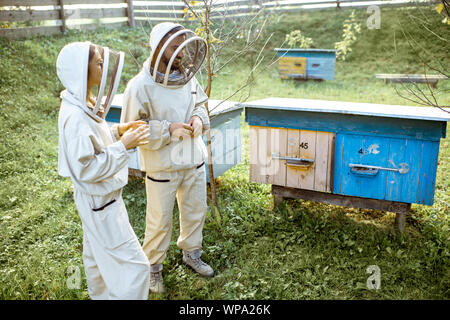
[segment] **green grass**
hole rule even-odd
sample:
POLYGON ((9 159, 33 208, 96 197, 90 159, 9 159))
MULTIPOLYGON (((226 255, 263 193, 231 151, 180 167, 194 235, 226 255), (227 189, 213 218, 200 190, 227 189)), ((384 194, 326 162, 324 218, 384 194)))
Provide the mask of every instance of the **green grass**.
MULTIPOLYGON (((178 209, 174 210, 174 232, 164 269, 167 296, 149 296, 153 299, 450 299, 450 277, 449 266, 450 244, 449 221, 450 193, 450 129, 441 141, 434 206, 413 205, 404 236, 397 235, 393 228, 394 214, 371 210, 353 209, 298 200, 289 200, 279 209, 273 208, 270 186, 250 182, 248 172, 248 125, 242 120, 243 162, 218 178, 220 216, 213 219, 209 212, 204 231, 204 258, 217 271, 213 279, 200 278, 181 262, 182 253, 175 245, 178 232, 178 209), (367 290, 368 265, 378 265, 381 270, 381 290, 367 290)), ((120 90, 138 72, 147 55, 147 30, 122 28, 115 30, 100 30, 88 33, 71 32, 67 36, 43 37, 20 41, 0 40, 0 123, 2 130, 0 137, 0 174, 2 185, 0 192, 0 299, 88 299, 82 259, 82 228, 73 200, 70 181, 57 176, 57 118, 61 86, 56 76, 55 63, 58 52, 67 42, 87 40, 127 52, 120 90), (82 271, 81 289, 69 289, 66 284, 69 266, 77 266, 82 271)), ((381 30, 369 30, 365 27, 366 11, 358 9, 357 16, 363 27, 347 61, 337 63, 335 80, 322 82, 282 81, 278 77, 275 65, 257 70, 253 84, 232 98, 253 100, 273 96, 412 105, 396 94, 394 85, 387 85, 375 79, 374 74, 387 72, 424 73, 417 55, 410 47, 402 31, 413 34, 420 52, 431 64, 440 60, 448 71, 447 47, 436 37, 427 37, 423 27, 410 21, 412 15, 428 22, 427 26, 448 37, 448 29, 429 7, 411 10, 382 10, 381 30)), ((330 48, 340 39, 343 22, 351 11, 325 10, 277 17, 268 27, 264 36, 274 33, 273 39, 264 53, 266 66, 273 55, 272 49, 280 46, 285 34, 297 28, 314 40, 316 47, 330 48)), ((131 178, 124 190, 124 198, 134 230, 142 242, 145 228, 145 188, 142 180, 131 178)), ((224 69, 213 84, 212 99, 222 99, 236 90, 247 77, 251 58, 245 57, 224 69)), ((450 83, 440 81, 438 89, 448 91, 450 83)), ((439 100, 449 103, 449 95, 442 91, 439 100)), ((236 40, 225 54, 240 44, 236 40)))

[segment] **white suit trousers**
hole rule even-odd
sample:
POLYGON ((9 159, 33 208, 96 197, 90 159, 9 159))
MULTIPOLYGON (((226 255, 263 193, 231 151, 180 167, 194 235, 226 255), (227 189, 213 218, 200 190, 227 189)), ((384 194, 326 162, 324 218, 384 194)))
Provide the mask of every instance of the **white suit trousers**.
POLYGON ((127 212, 123 202, 121 189, 105 196, 95 196, 83 193, 74 189, 74 198, 83 227, 83 259, 89 294, 93 300, 102 299, 125 299, 144 300, 148 299, 150 275, 150 269, 148 261, 134 232, 129 222, 127 212))
POLYGON ((146 180, 147 207, 146 218, 146 228, 143 249, 148 258, 150 265, 160 264, 164 261, 170 242, 172 231, 172 218, 175 200, 177 200, 179 210, 180 232, 177 243, 178 247, 186 251, 191 251, 202 248, 202 233, 206 215, 207 204, 206 203, 206 177, 205 162, 201 165, 190 169, 181 170, 170 172, 159 172, 147 173, 146 180))

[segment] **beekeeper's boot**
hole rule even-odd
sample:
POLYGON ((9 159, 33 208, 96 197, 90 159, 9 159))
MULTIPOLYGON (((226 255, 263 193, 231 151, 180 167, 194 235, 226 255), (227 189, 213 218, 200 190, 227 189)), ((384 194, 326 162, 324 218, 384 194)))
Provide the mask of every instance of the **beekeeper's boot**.
POLYGON ((160 264, 158 265, 151 265, 150 280, 150 285, 149 289, 151 293, 156 293, 161 294, 166 292, 163 281, 162 270, 162 265, 160 264))
POLYGON ((191 267, 198 273, 203 276, 209 277, 213 277, 214 273, 213 269, 207 264, 200 259, 201 254, 201 250, 196 250, 189 252, 187 252, 183 250, 183 262, 190 266, 191 267))

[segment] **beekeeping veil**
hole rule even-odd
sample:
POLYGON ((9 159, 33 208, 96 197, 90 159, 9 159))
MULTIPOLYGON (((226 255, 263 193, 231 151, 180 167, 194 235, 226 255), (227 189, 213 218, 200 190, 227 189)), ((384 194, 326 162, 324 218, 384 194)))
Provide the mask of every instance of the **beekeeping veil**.
POLYGON ((57 75, 66 89, 61 92, 61 98, 66 101, 81 108, 93 118, 99 122, 106 117, 113 99, 118 87, 124 61, 124 53, 113 51, 106 47, 97 46, 103 60, 101 82, 95 89, 96 103, 93 110, 86 105, 89 56, 89 49, 92 43, 87 42, 74 42, 67 45, 62 49, 58 56, 56 65, 57 67, 57 75))
POLYGON ((124 52, 111 50, 107 47, 103 47, 97 46, 101 54, 103 60, 102 77, 100 85, 97 89, 96 102, 93 113, 97 115, 99 111, 103 111, 100 117, 105 118, 111 106, 112 101, 118 88, 123 67, 124 61, 124 52))
POLYGON ((183 27, 179 24, 168 22, 164 22, 154 26, 150 35, 150 45, 151 49, 150 62, 150 73, 154 81, 165 86, 181 86, 187 83, 199 70, 205 58, 207 50, 206 40, 198 36, 192 31, 183 27), (169 53, 171 49, 170 47, 175 41, 180 44, 170 57, 164 54, 166 48, 169 53), (184 53, 180 63, 174 61, 180 53, 184 53), (182 30, 175 31, 174 29, 180 27, 182 30))

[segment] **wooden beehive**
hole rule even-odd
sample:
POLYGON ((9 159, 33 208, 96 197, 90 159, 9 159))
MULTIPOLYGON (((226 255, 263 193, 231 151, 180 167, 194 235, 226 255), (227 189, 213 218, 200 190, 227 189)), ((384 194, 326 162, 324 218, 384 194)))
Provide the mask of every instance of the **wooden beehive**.
POLYGON ((371 208, 404 214, 409 210, 411 203, 433 205, 436 173, 440 139, 446 135, 446 122, 450 120, 450 114, 436 108, 430 108, 316 100, 272 98, 244 103, 246 118, 250 126, 250 181, 272 184, 272 192, 278 197, 296 197, 335 204, 364 208, 371 208))
POLYGON ((279 74, 281 79, 305 79, 328 80, 333 80, 334 78, 336 57, 336 50, 326 49, 297 49, 275 48, 279 58, 278 65, 279 74))

